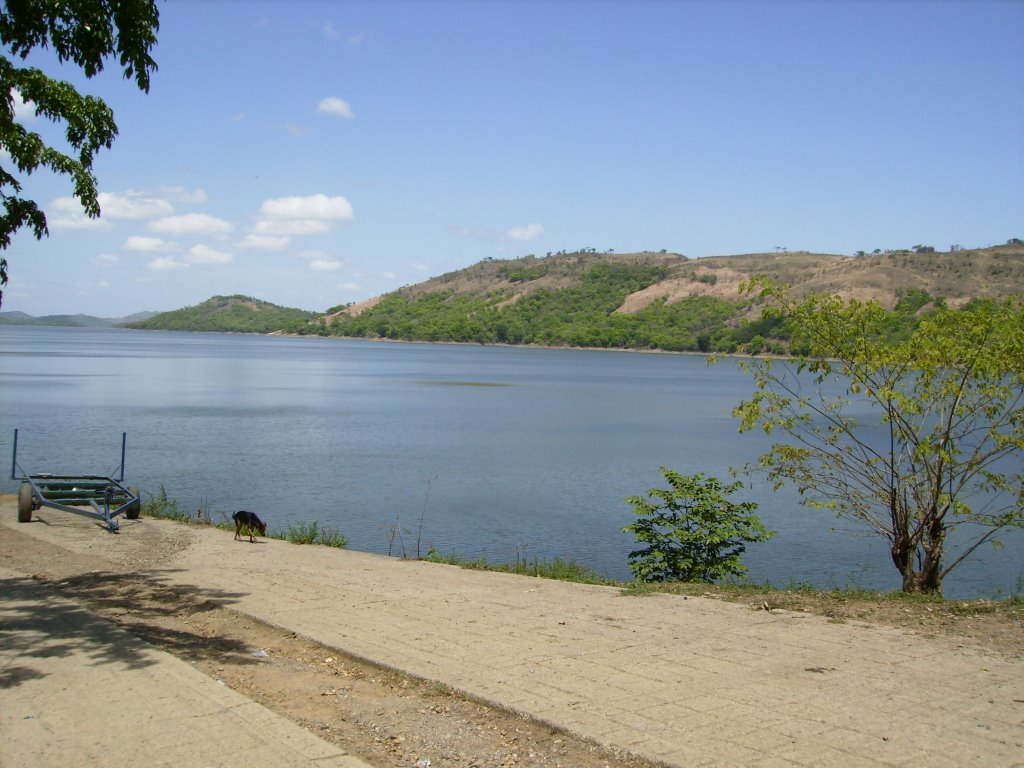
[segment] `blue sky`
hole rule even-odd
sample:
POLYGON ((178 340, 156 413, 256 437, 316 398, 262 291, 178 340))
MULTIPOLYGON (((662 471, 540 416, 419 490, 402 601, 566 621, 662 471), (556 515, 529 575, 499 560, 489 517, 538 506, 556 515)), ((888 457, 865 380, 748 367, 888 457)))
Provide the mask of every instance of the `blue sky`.
MULTIPOLYGON (((980 247, 1024 236, 1024 2, 810 2, 584 2, 311 2, 172 0, 161 4, 158 68, 147 96, 112 69, 89 82, 37 55, 32 62, 106 100, 114 110, 121 135, 95 162, 104 213, 99 221, 85 221, 65 179, 35 175, 25 185, 49 214, 51 236, 38 243, 23 231, 6 252, 12 276, 1 308, 35 315, 80 312, 108 317, 194 305, 216 294, 246 294, 287 306, 316 310, 367 298, 487 259, 589 247, 620 252, 662 248, 692 257, 770 251, 777 247, 840 254, 919 245, 980 247)), ((23 109, 26 122, 49 137, 55 131, 23 109)))

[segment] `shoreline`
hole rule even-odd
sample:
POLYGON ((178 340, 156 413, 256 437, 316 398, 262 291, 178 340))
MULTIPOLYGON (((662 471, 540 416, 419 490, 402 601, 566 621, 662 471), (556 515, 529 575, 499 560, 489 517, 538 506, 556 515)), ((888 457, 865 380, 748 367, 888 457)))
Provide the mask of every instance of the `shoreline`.
POLYGON ((93 326, 43 325, 24 323, 2 323, 1 327, 61 329, 66 330, 90 330, 165 333, 220 334, 235 336, 252 336, 282 338, 357 341, 372 343, 438 345, 567 351, 628 353, 703 357, 711 359, 762 359, 785 360, 795 359, 789 356, 764 353, 757 355, 737 352, 729 353, 714 353, 689 350, 674 350, 610 347, 582 347, 566 345, 512 344, 505 342, 485 342, 441 341, 334 335, 305 334, 277 331, 267 332, 249 331, 213 330, 137 329, 118 326, 93 326))

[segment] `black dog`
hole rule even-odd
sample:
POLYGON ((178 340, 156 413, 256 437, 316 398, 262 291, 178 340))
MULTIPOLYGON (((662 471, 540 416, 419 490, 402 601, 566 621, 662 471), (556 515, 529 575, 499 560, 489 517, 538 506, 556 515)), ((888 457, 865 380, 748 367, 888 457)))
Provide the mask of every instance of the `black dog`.
POLYGON ((254 529, 259 531, 260 536, 266 536, 266 524, 260 520, 254 512, 244 511, 235 512, 232 516, 236 526, 235 540, 240 539, 240 534, 243 529, 247 530, 250 538, 250 542, 255 542, 253 535, 254 529))

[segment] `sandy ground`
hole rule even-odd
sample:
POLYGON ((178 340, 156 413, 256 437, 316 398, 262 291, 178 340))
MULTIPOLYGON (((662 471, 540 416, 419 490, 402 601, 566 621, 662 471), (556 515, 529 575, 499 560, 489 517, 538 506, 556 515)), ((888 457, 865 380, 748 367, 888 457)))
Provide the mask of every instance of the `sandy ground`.
MULTIPOLYGON (((461 768, 504 766, 603 768, 614 766, 645 768, 652 762, 622 754, 458 693, 440 681, 428 682, 364 660, 254 619, 227 606, 227 601, 177 588, 159 575, 195 544, 200 529, 164 521, 122 522, 122 534, 108 535, 91 520, 43 509, 31 525, 0 525, 0 564, 57 591, 60 596, 118 625, 138 639, 189 663, 207 676, 379 768, 412 766, 430 759, 431 765, 461 768)), ((13 498, 0 496, 0 523, 14 520, 13 498)), ((0 673, 0 690, 12 683, 0 673)))
POLYGON ((692 596, 623 597, 619 591, 391 560, 366 554, 267 542, 249 545, 215 529, 150 520, 126 521, 116 537, 84 518, 43 509, 34 523, 18 525, 10 498, 0 501, 0 568, 26 575, 81 608, 105 618, 152 647, 171 654, 235 692, 375 766, 557 766, 748 765, 755 766, 867 765, 961 765, 1024 766, 1024 663, 1018 619, 968 615, 914 606, 880 618, 890 626, 872 625, 866 608, 854 606, 849 615, 823 617, 773 609, 766 596, 738 606, 692 596))

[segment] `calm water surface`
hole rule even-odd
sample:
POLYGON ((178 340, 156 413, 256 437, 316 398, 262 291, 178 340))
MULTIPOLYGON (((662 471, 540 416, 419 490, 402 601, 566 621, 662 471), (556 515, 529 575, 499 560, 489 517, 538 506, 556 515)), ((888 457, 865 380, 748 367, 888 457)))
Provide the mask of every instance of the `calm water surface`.
MULTIPOLYGON (((29 472, 113 473, 120 459, 120 434, 128 432, 126 481, 151 495, 162 486, 188 509, 207 507, 216 514, 244 508, 259 512, 275 530, 312 519, 341 530, 356 550, 416 556, 418 546, 501 562, 527 557, 576 559, 614 578, 629 578, 627 555, 634 542, 619 530, 634 519, 625 497, 664 484, 658 467, 728 477, 728 468, 751 462, 768 447, 761 435, 739 435, 730 409, 751 393, 751 380, 729 360, 709 368, 702 357, 611 352, 389 343, 231 335, 0 326, 0 445, 9 467, 13 430, 19 428, 19 464, 29 472)), ((793 494, 755 485, 744 496, 760 503, 759 515, 779 533, 768 543, 752 546, 745 557, 754 581, 890 589, 899 586, 882 542, 825 513, 799 507, 793 494)), ((1024 537, 1015 536, 998 552, 987 549, 947 581, 946 594, 1004 596, 1020 591, 1024 573, 1024 537)), ((18 487, 5 471, 4 489, 18 487)))

